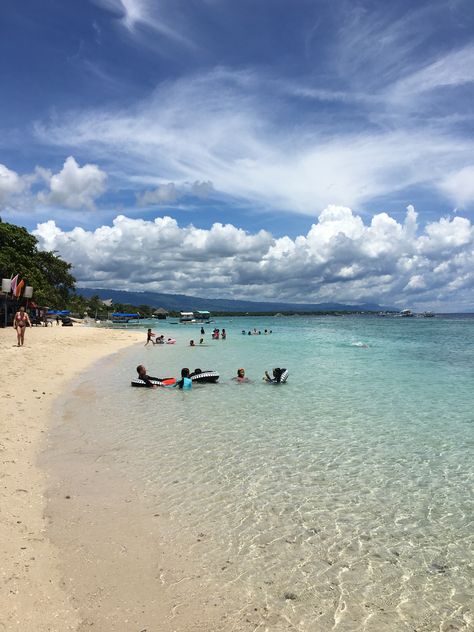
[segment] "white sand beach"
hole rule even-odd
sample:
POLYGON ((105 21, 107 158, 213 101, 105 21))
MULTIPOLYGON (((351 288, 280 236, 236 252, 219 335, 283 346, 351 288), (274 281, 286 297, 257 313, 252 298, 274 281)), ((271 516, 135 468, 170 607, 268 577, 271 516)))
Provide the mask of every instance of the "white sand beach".
POLYGON ((0 329, 0 358, 2 369, 0 439, 1 469, 0 504, 0 547, 2 582, 3 589, 0 593, 0 630, 30 632, 62 631, 79 629, 80 621, 77 610, 71 603, 58 567, 59 553, 46 536, 46 521, 45 517, 47 477, 36 464, 41 444, 50 423, 53 403, 73 378, 102 357, 139 342, 143 342, 143 331, 110 330, 81 326, 68 327, 27 328, 24 348, 16 347, 16 334, 13 328, 0 329))

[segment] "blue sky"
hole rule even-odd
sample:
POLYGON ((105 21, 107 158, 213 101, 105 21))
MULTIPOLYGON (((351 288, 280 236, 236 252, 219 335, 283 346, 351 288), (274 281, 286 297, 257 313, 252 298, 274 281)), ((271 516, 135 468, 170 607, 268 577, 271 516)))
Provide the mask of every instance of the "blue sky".
POLYGON ((435 2, 358 2, 307 0, 103 0, 3 0, 0 20, 0 206, 2 218, 38 231, 39 240, 72 261, 81 285, 136 288, 145 282, 148 289, 263 299, 316 300, 373 300, 440 309, 468 309, 473 306, 474 112, 474 5, 468 0, 435 2), (171 241, 166 240, 167 216, 176 224, 171 241), (144 255, 143 232, 153 236, 144 255), (206 279, 196 279, 195 271, 205 265, 206 279), (139 261, 132 243, 141 244, 139 261))

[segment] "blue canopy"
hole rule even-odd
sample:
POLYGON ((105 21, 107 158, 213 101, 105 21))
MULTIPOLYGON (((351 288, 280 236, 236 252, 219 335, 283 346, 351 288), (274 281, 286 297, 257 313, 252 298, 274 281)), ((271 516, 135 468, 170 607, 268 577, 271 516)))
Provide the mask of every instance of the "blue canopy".
POLYGON ((116 312, 112 314, 112 317, 116 317, 125 318, 123 317, 132 318, 139 318, 139 314, 135 313, 126 313, 116 312))
POLYGON ((48 310, 47 315, 68 315, 70 314, 70 310, 48 310))

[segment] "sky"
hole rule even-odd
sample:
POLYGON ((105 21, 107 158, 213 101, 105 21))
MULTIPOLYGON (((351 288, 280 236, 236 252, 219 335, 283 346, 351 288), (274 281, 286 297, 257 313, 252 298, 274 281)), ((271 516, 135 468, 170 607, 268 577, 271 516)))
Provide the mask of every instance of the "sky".
POLYGON ((470 0, 393 0, 151 0, 2 0, 0 15, 0 215, 3 220, 24 226, 38 237, 40 248, 54 250, 72 265, 78 286, 180 293, 209 297, 300 302, 375 302, 396 307, 438 311, 474 311, 474 3, 470 0))

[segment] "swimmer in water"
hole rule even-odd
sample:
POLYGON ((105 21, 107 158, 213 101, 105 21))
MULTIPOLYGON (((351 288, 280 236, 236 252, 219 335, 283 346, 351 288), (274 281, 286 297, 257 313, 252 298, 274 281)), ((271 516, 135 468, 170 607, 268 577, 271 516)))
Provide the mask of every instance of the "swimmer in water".
POLYGON ((177 381, 175 385, 174 386, 180 388, 178 389, 188 390, 192 388, 192 381, 190 377, 190 372, 189 368, 183 368, 181 371, 181 380, 177 381))
POLYGON ((237 376, 232 379, 238 383, 249 382, 251 381, 245 376, 245 369, 240 367, 237 371, 237 376))
POLYGON ((194 340, 190 340, 189 346, 194 347, 195 345, 195 344, 194 340))
POLYGON ((151 388, 157 388, 157 385, 156 385, 151 382, 152 377, 151 379, 147 374, 146 369, 143 365, 138 365, 136 368, 138 375, 138 379, 139 379, 145 382, 146 387, 151 388))
POLYGON ((270 377, 269 373, 266 370, 264 375, 263 380, 269 383, 280 383, 281 381, 281 376, 283 372, 283 370, 279 368, 274 368, 272 372, 273 377, 270 377))

